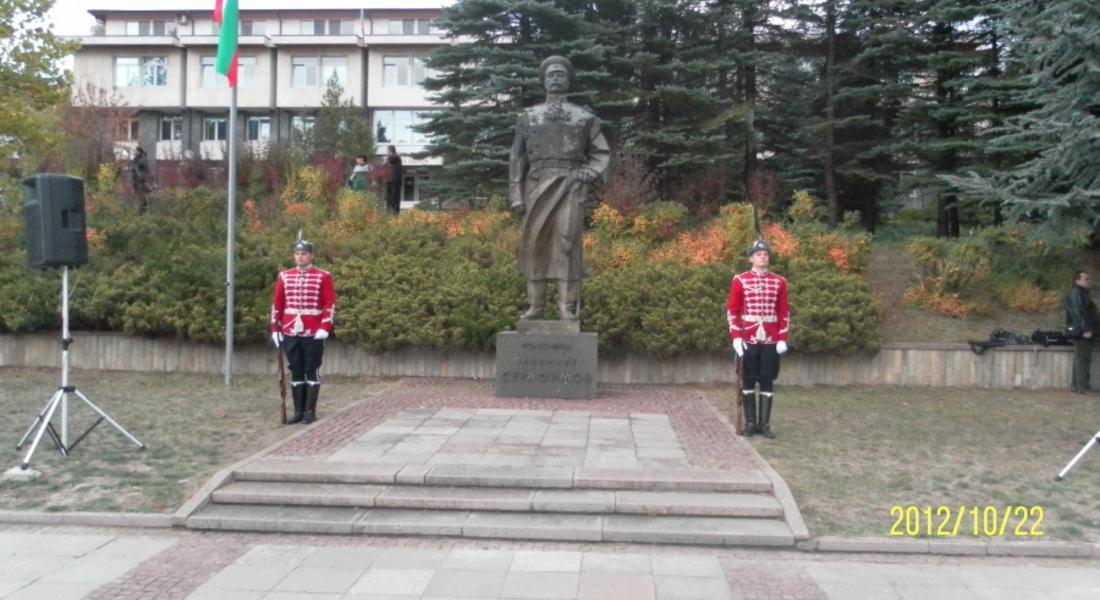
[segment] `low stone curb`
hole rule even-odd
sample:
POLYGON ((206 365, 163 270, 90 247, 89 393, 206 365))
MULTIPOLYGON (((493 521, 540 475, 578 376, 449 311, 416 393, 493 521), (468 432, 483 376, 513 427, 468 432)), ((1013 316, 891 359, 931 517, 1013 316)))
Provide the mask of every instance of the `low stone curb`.
POLYGON ((853 537, 823 536, 796 544, 797 549, 807 551, 855 553, 924 554, 967 556, 997 556, 1096 559, 1100 559, 1100 545, 1083 542, 1019 542, 1001 541, 905 539, 896 539, 873 537, 853 537))
MULTIPOLYGON (((751 451, 752 458, 756 465, 770 481, 773 495, 783 508, 783 516, 796 542, 803 542, 811 538, 809 531, 791 491, 783 478, 756 450, 752 445, 742 438, 751 451)), ((734 424, 729 421, 728 415, 710 405, 712 409, 727 426, 735 430, 734 424)))
MULTIPOLYGON (((794 544, 797 550, 812 552, 900 554, 924 554, 966 556, 989 556, 1094 559, 1100 560, 1100 545, 1081 542, 1024 542, 900 539, 861 537, 823 536, 794 544)), ((175 515, 162 513, 50 512, 34 511, 0 510, 0 524, 70 525, 92 527, 169 528, 178 526, 175 515)))
POLYGON ((131 527, 154 528, 169 528, 173 526, 173 515, 164 513, 119 513, 97 512, 54 512, 32 511, 0 510, 0 523, 12 523, 54 525, 74 525, 96 527, 131 527))

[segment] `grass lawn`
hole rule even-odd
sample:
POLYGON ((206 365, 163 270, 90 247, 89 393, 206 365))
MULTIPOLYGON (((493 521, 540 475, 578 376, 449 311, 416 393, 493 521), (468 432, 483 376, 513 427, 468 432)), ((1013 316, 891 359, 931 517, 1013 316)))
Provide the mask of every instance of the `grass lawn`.
MULTIPOLYGON (((224 387, 222 375, 88 371, 73 371, 70 382, 148 447, 141 451, 104 421, 78 445, 70 457, 61 457, 46 435, 32 459, 32 467, 43 472, 43 476, 31 482, 0 482, 0 508, 57 511, 115 511, 170 512, 183 503, 209 476, 226 466, 300 430, 300 426, 284 426, 280 422, 276 377, 239 376, 231 388, 224 387)), ((58 369, 0 368, 0 404, 8 415, 0 427, 0 469, 19 465, 30 443, 17 453, 15 446, 59 384, 58 369)), ((318 408, 323 418, 385 386, 385 381, 374 378, 327 377, 324 383, 318 408)), ((94 421, 92 411, 72 395, 69 404, 70 443, 94 421)))
MULTIPOLYGON (((1083 396, 1057 391, 981 390, 885 387, 778 387, 772 422, 777 439, 749 438, 754 447, 788 482, 813 535, 888 535, 898 516, 890 513, 892 506, 931 506, 950 505, 952 520, 960 507, 1042 506, 1044 539, 1100 542, 1100 448, 1092 450, 1061 483, 1053 478, 1100 428, 1100 396, 1083 396)), ((731 410, 732 387, 711 387, 707 393, 725 411, 731 410)), ((956 539, 967 539, 973 529, 968 512, 961 532, 956 539)), ((1004 540, 1032 539, 1008 534, 1004 540)))

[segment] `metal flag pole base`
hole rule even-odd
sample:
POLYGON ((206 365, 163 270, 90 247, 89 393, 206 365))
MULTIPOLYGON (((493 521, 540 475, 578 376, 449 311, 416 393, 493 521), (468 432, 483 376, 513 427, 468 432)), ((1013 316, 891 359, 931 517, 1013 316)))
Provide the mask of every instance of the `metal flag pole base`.
POLYGON ((69 384, 69 348, 73 341, 69 334, 68 301, 69 294, 68 275, 68 266, 63 268, 62 283, 62 337, 59 341, 62 348, 62 383, 16 446, 16 450, 20 450, 33 433, 33 441, 20 466, 25 472, 30 466, 32 457, 44 435, 48 433, 59 453, 66 457, 96 426, 105 420, 140 449, 145 450, 145 445, 132 435, 106 412, 91 401, 74 386, 69 384), (74 395, 86 405, 99 415, 98 419, 72 443, 68 443, 68 401, 70 395, 74 395), (54 427, 52 420, 59 407, 61 412, 60 423, 60 432, 54 427))
POLYGON ((1055 478, 1056 481, 1062 481, 1066 475, 1092 448, 1100 443, 1100 431, 1098 431, 1092 438, 1077 454, 1055 478))

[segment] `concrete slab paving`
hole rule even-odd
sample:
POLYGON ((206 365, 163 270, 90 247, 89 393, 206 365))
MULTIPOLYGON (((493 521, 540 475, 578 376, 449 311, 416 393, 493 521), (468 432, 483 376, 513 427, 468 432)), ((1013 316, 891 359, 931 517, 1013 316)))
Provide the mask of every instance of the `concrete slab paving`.
POLYGON ((621 417, 593 417, 586 411, 500 410, 490 414, 443 407, 422 422, 408 409, 389 416, 379 424, 365 431, 327 458, 334 461, 354 460, 420 464, 518 464, 588 466, 611 468, 633 468, 652 459, 660 461, 662 466, 689 466, 688 456, 667 415, 628 414, 621 417), (518 452, 509 446, 529 446, 533 450, 518 452), (516 461, 515 456, 532 456, 531 460, 516 461), (563 449, 576 450, 571 453, 551 452, 563 449))
POLYGON ((448 540, 165 531, 154 536, 133 534, 131 530, 94 530, 102 543, 80 556, 72 556, 74 529, 0 526, 0 599, 130 598, 251 599, 310 599, 496 600, 547 599, 578 600, 711 600, 925 600, 1078 600, 1100 598, 1100 565, 1087 560, 1003 557, 864 555, 844 555, 782 551, 713 550, 701 547, 605 546, 552 542, 467 542, 448 540), (185 579, 200 564, 208 571, 201 579, 185 579), (105 568, 112 561, 126 564, 105 568), (54 542, 60 555, 51 555, 54 542))

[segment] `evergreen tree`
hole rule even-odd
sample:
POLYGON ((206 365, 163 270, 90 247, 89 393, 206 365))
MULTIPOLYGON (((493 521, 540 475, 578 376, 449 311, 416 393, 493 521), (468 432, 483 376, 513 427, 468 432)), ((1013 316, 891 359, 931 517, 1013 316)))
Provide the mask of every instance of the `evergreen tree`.
POLYGON ((744 115, 735 110, 732 97, 734 57, 728 19, 717 18, 714 8, 680 0, 649 0, 639 3, 634 47, 627 50, 636 78, 638 105, 628 136, 634 151, 647 159, 664 197, 692 201, 691 184, 702 172, 727 166, 737 156, 728 139, 728 130, 744 115))
POLYGON ((371 156, 375 154, 375 143, 370 121, 364 108, 355 106, 351 100, 342 99, 344 89, 334 73, 326 83, 326 88, 320 108, 317 113, 314 126, 307 137, 307 143, 315 153, 348 161, 360 154, 371 156))
POLYGON ((1065 222, 1084 220, 1095 229, 1100 221, 1100 47, 1100 7, 1086 0, 1053 0, 1043 3, 1015 0, 1008 5, 1012 31, 1020 41, 1019 52, 1028 70, 1024 80, 1029 86, 1020 99, 1030 109, 1006 120, 1004 126, 997 128, 990 143, 991 152, 1015 157, 1026 151, 1029 157, 1019 164, 984 175, 973 173, 967 178, 955 177, 949 179, 975 197, 1002 205, 1010 218, 1042 218, 1055 234, 1064 229, 1065 222))

